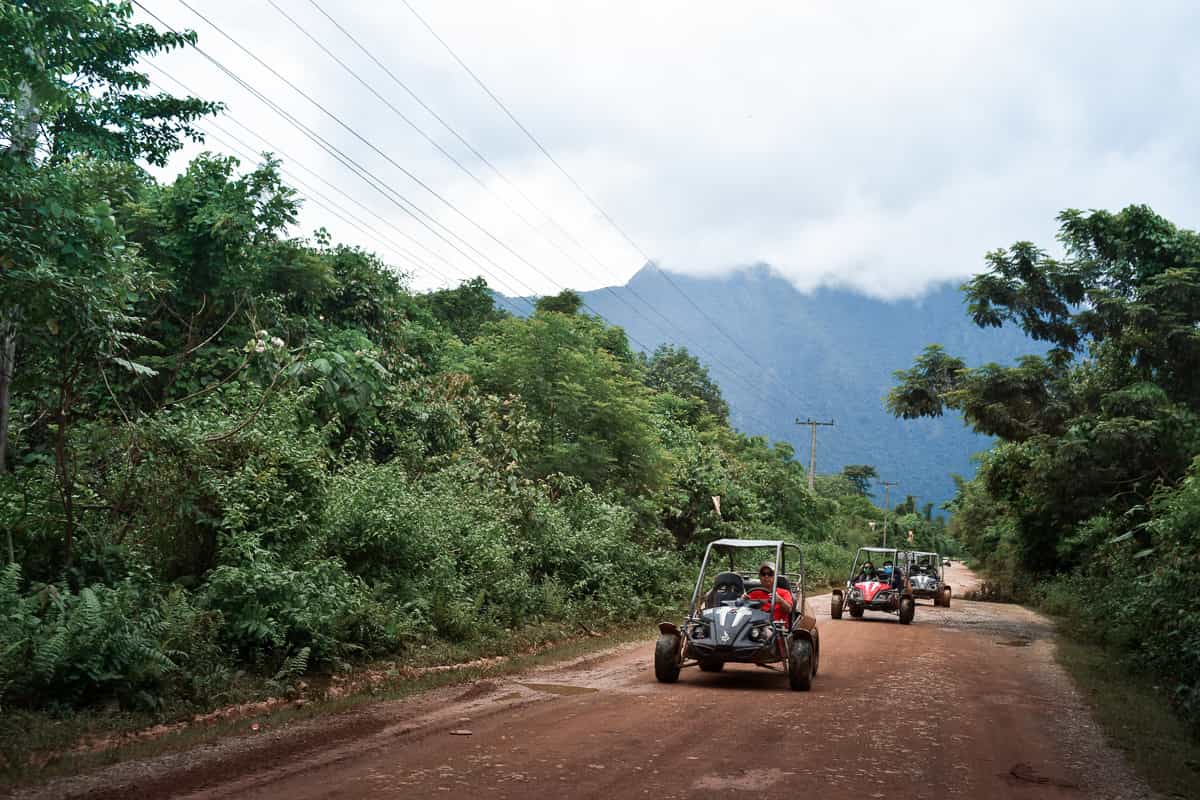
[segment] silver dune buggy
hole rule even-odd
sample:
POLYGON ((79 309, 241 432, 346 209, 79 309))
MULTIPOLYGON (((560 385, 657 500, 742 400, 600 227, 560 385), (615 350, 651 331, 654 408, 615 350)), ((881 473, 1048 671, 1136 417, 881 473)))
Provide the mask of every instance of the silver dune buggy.
POLYGON ((938 553, 914 551, 907 554, 910 564, 909 576, 913 597, 917 599, 925 598, 933 600, 935 606, 950 607, 952 590, 949 584, 944 581, 942 571, 943 560, 938 553))
POLYGON ((745 663, 786 672, 793 690, 808 690, 818 670, 820 646, 815 617, 807 612, 804 596, 802 552, 797 545, 777 540, 751 540, 721 539, 708 544, 686 616, 681 625, 665 622, 659 624, 660 635, 655 650, 655 675, 660 682, 674 683, 684 667, 696 665, 704 672, 720 672, 726 663, 745 663), (792 593, 794 606, 787 620, 772 619, 779 588, 792 593), (757 565, 765 557, 777 566, 775 580, 769 594, 758 578, 757 565), (705 576, 716 573, 709 582, 705 576))

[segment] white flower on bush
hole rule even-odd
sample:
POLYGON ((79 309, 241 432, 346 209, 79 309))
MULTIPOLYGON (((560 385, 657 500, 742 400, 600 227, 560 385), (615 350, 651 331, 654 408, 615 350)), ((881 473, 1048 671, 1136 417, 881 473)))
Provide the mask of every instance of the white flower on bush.
POLYGON ((252 339, 247 342, 244 348, 244 352, 264 353, 269 349, 279 351, 286 349, 286 344, 284 340, 277 336, 272 336, 267 330, 258 330, 252 339))

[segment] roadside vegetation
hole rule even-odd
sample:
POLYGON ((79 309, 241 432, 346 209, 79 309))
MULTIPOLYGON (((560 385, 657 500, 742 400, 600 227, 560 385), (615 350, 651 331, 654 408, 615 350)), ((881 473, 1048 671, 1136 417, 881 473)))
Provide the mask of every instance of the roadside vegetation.
MULTIPOLYGON (((36 723, 87 714, 89 729, 171 720, 269 694, 288 694, 306 676, 344 672, 376 660, 502 653, 525 632, 600 629, 678 604, 703 545, 719 536, 786 538, 806 545, 810 586, 821 587, 847 567, 850 549, 870 540, 883 515, 869 499, 867 465, 820 479, 814 494, 790 447, 735 431, 719 390, 697 359, 677 346, 637 354, 622 331, 584 313, 574 292, 542 299, 525 319, 499 313, 482 278, 428 294, 411 291, 404 276, 369 252, 335 243, 322 231, 295 236, 298 201, 273 160, 246 171, 233 159, 204 153, 169 183, 155 180, 143 166, 163 164, 216 105, 152 93, 136 59, 192 40, 132 24, 129 3, 56 0, 47 8, 0 2, 0 329, 0 770, 25 770, 36 723)), ((894 534, 915 529, 918 542, 945 538, 940 521, 910 503, 891 516, 894 534)))
POLYGON ((1116 213, 1067 211, 1060 215, 1062 258, 1055 258, 1027 241, 988 255, 989 270, 965 284, 970 313, 981 327, 1014 324, 1048 348, 1008 366, 993 364, 971 367, 934 344, 903 373, 887 401, 894 414, 908 418, 960 411, 969 425, 999 441, 981 457, 977 477, 960 485, 950 529, 988 576, 993 592, 1033 603, 1063 619, 1062 632, 1105 647, 1130 673, 1149 673, 1194 735, 1200 735, 1200 617, 1192 590, 1200 543, 1200 235, 1175 226, 1143 205, 1116 213))

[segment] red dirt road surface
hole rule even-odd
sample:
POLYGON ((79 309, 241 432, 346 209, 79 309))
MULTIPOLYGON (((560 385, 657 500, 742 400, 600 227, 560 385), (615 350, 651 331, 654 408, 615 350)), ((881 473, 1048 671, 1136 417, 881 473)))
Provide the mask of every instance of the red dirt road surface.
POLYGON ((277 735, 276 740, 189 753, 94 778, 65 782, 37 793, 43 796, 293 800, 438 797, 537 798, 702 798, 750 792, 756 795, 864 800, 872 798, 1142 798, 1154 796, 1130 771, 1120 753, 1108 747, 1069 678, 1054 662, 1054 632, 1045 619, 1018 606, 967 602, 957 599, 975 577, 957 566, 949 571, 956 598, 948 610, 921 600, 912 626, 900 626, 890 614, 830 621, 827 596, 810 600, 821 628, 820 672, 810 693, 790 691, 784 674, 735 665, 716 675, 685 668, 678 683, 664 686, 653 679, 653 638, 577 662, 377 706, 352 715, 309 722, 277 735))

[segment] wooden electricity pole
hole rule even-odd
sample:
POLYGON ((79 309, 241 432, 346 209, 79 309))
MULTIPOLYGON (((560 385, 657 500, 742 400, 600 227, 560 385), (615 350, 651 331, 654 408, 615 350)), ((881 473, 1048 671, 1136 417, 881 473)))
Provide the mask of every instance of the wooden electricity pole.
POLYGON ((795 421, 797 425, 806 425, 810 427, 811 433, 810 461, 808 477, 808 487, 811 492, 815 491, 814 485, 815 467, 816 431, 817 426, 834 426, 835 422, 832 419, 826 422, 816 421, 811 419, 803 420, 797 418, 795 421))
POLYGON ((888 495, 890 487, 900 485, 896 482, 882 481, 885 491, 885 511, 883 523, 883 541, 882 546, 886 547, 887 541, 886 543, 888 528, 888 519, 887 519, 889 507, 888 499, 888 495))

